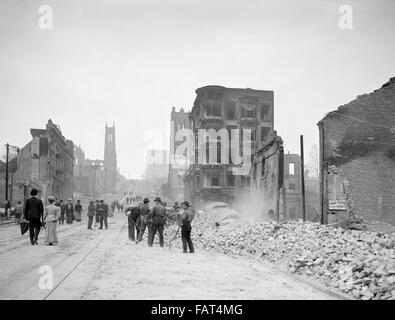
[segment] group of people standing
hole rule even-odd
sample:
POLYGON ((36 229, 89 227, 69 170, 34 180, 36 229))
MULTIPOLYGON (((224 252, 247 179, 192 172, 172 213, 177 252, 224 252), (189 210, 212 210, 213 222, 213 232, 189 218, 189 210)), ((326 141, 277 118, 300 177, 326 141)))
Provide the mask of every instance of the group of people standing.
MULTIPOLYGON (((61 199, 60 201, 55 203, 58 207, 60 207, 61 212, 58 220, 60 224, 64 224, 65 218, 67 224, 72 224, 74 220, 78 222, 82 222, 82 213, 83 209, 79 199, 75 205, 74 205, 72 201, 72 199, 68 199, 67 203, 65 205, 61 199)), ((56 202, 56 197, 55 200, 56 202)))
POLYGON ((108 228, 108 222, 109 206, 103 201, 105 200, 96 200, 96 202, 92 201, 90 201, 90 203, 88 207, 88 214, 87 212, 88 220, 88 230, 92 230, 92 226, 95 218, 95 225, 99 223, 100 226, 99 229, 103 229, 103 225, 107 230, 108 228))
POLYGON ((174 209, 169 215, 166 207, 166 203, 161 201, 160 196, 154 199, 155 204, 151 209, 149 206, 150 199, 146 198, 136 206, 130 207, 125 210, 128 217, 128 231, 130 240, 134 241, 137 243, 141 242, 146 229, 148 228, 148 246, 152 247, 156 233, 159 237, 159 243, 162 248, 164 245, 164 229, 167 224, 168 220, 175 220, 181 230, 181 237, 183 245, 183 252, 187 254, 189 246, 189 252, 194 253, 194 247, 191 238, 191 223, 194 217, 188 201, 181 202, 181 206, 176 203, 173 208, 174 209), (136 232, 138 236, 134 236, 136 232))

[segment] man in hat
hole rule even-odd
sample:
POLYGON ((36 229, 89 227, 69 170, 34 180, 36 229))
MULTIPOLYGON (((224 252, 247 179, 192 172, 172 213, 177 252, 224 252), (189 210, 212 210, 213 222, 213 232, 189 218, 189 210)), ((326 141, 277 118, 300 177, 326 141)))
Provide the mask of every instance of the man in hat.
POLYGON ((65 217, 66 207, 63 202, 63 200, 60 200, 59 204, 61 211, 59 218, 59 224, 64 224, 65 217))
POLYGON ((129 239, 138 243, 139 234, 140 232, 139 220, 141 216, 141 206, 132 206, 127 209, 127 212, 129 212, 128 217, 128 231, 129 239), (135 236, 135 229, 136 231, 136 239, 135 236))
POLYGON ((140 232, 138 236, 138 242, 142 242, 142 238, 148 225, 148 230, 149 232, 149 227, 148 218, 150 211, 149 204, 150 200, 148 198, 144 198, 143 203, 140 210, 141 212, 141 217, 140 232))
POLYGON ((166 210, 164 206, 162 204, 160 197, 155 198, 155 205, 152 210, 148 217, 148 221, 152 220, 152 224, 150 230, 149 228, 148 244, 151 248, 153 246, 154 238, 157 231, 158 231, 160 240, 160 246, 163 247, 164 245, 164 234, 163 236, 164 227, 166 220, 166 210))
POLYGON ((66 220, 67 224, 72 224, 74 219, 74 208, 71 197, 70 199, 69 197, 68 202, 66 205, 65 211, 66 215, 66 220))
POLYGON ((87 213, 88 219, 88 230, 92 230, 92 226, 94 217, 95 215, 96 207, 94 203, 95 202, 91 200, 89 205, 88 208, 88 215, 87 213))
POLYGON ((37 197, 38 193, 37 189, 32 189, 30 195, 31 193, 31 197, 26 202, 24 212, 24 218, 29 221, 29 225, 30 241, 32 245, 38 244, 37 239, 38 241, 38 236, 40 231, 41 225, 43 222, 44 207, 42 201, 37 197))
POLYGON ((99 229, 103 229, 103 222, 105 227, 106 231, 108 228, 108 216, 109 206, 103 201, 105 200, 100 200, 100 209, 99 207, 100 215, 100 225, 99 229))
POLYGON ((181 205, 183 210, 183 213, 181 217, 181 236, 183 247, 183 252, 186 253, 189 246, 189 249, 190 253, 194 253, 194 247, 191 238, 191 223, 193 219, 193 215, 188 201, 184 201, 181 205))

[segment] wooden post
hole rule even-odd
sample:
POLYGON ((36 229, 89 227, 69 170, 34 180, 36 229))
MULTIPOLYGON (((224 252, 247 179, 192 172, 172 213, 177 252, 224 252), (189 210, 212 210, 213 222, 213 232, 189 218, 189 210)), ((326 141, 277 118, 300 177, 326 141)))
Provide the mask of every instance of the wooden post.
POLYGON ((305 190, 304 171, 304 152, 303 139, 303 135, 301 135, 300 138, 301 159, 301 177, 302 195, 302 205, 303 221, 306 221, 306 215, 305 196, 305 190))

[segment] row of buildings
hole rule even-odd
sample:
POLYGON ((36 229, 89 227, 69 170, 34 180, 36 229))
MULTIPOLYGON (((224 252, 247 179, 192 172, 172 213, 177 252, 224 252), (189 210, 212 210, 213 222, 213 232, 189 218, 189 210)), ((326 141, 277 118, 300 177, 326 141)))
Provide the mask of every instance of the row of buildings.
POLYGON ((20 149, 14 160, 15 164, 9 172, 9 200, 14 204, 18 201, 24 201, 29 195, 32 188, 38 189, 41 196, 45 201, 50 194, 60 199, 66 199, 78 196, 92 196, 113 191, 117 178, 117 168, 115 144, 115 127, 106 127, 105 160, 93 160, 85 159, 85 155, 81 148, 76 146, 72 141, 64 137, 59 126, 49 119, 44 129, 31 129, 30 132, 32 137, 29 143, 20 149))

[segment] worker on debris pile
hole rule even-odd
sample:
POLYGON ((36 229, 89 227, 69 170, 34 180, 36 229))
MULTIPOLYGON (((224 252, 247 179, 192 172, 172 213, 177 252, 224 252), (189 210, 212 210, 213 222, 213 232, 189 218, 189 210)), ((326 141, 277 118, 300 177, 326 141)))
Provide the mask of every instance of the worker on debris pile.
POLYGON ((141 207, 139 206, 132 206, 134 207, 130 207, 127 209, 128 215, 128 233, 129 239, 138 243, 139 233, 140 233, 140 229, 139 225, 138 225, 141 214, 141 207), (136 238, 135 235, 135 229, 136 231, 136 238))
POLYGON ((191 229, 192 231, 191 223, 193 219, 193 214, 188 201, 185 201, 181 204, 183 211, 181 218, 181 236, 183 247, 183 252, 185 253, 189 252, 187 250, 189 246, 189 249, 190 253, 194 253, 194 247, 191 238, 191 229))
POLYGON ((153 245, 154 239, 157 232, 159 233, 160 246, 163 247, 164 245, 164 234, 163 236, 165 221, 166 223, 166 209, 162 204, 161 198, 157 197, 155 200, 155 205, 152 210, 148 216, 148 221, 152 221, 151 229, 150 227, 149 229, 148 244, 151 248, 153 245))
POLYGON ((138 242, 141 242, 144 234, 147 227, 148 225, 148 231, 150 226, 150 225, 148 222, 148 216, 150 212, 149 204, 150 200, 148 198, 144 198, 143 203, 143 204, 141 207, 141 216, 140 231, 138 237, 138 242))

